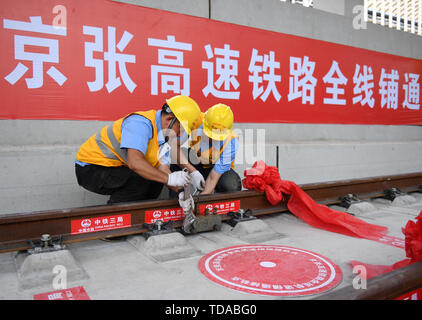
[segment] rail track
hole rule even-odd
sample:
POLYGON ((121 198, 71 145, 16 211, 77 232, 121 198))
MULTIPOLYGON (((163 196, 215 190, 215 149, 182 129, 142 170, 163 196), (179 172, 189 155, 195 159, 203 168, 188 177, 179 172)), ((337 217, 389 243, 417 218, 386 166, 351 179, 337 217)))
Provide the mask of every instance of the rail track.
MULTIPOLYGON (((0 215, 0 252, 7 252, 31 249, 33 242, 39 241, 42 234, 48 234, 54 239, 60 238, 62 244, 111 237, 130 235, 143 233, 149 231, 145 225, 149 215, 155 211, 177 210, 178 206, 177 198, 169 200, 156 200, 122 204, 84 207, 67 209, 32 212, 0 215), (73 232, 72 227, 72 222, 97 218, 101 219, 116 216, 126 216, 130 222, 119 228, 111 228, 107 230, 97 230, 93 232, 73 232)), ((422 191, 422 172, 409 174, 376 177, 320 183, 305 184, 300 186, 309 196, 319 203, 327 205, 339 203, 341 197, 350 194, 354 194, 362 198, 372 198, 385 196, 385 190, 397 188, 404 192, 422 191)), ((234 193, 194 196, 197 211, 208 204, 235 203, 237 207, 251 210, 253 216, 285 212, 288 211, 286 203, 273 206, 267 201, 264 194, 249 190, 234 193)), ((180 219, 172 221, 173 228, 181 227, 182 223, 180 219)), ((222 221, 230 219, 227 214, 222 214, 222 221)))
MULTIPOLYGON (((120 204, 65 209, 0 215, 0 253, 27 250, 33 249, 36 242, 40 242, 42 235, 49 234, 52 239, 59 239, 61 244, 145 233, 154 220, 154 213, 173 212, 179 210, 177 199, 170 200, 159 200, 120 204), (120 227, 105 230, 89 229, 75 232, 74 223, 81 224, 81 221, 111 219, 118 217, 127 217, 126 223, 120 227)), ((299 185, 306 193, 318 203, 327 205, 340 204, 345 195, 354 195, 362 199, 386 197, 389 190, 399 189, 402 193, 415 192, 422 192, 422 172, 417 173, 329 182, 299 185)), ((409 266, 370 280, 370 290, 363 291, 356 291, 350 286, 316 297, 318 299, 391 299, 415 289, 422 288, 421 262, 409 266)), ((225 210, 219 215, 223 221, 231 219, 227 211, 231 211, 234 204, 235 209, 250 209, 251 215, 256 216, 287 212, 287 203, 283 203, 273 206, 267 201, 264 194, 249 190, 234 193, 199 196, 195 196, 196 212, 202 212, 209 204, 213 207, 217 204, 225 210)), ((182 218, 176 216, 171 222, 173 228, 182 228, 182 218)))
POLYGON ((315 300, 393 300, 405 294, 416 290, 422 288, 422 261, 420 261, 398 269, 368 280, 366 290, 356 290, 352 285, 327 293, 315 298, 315 300))

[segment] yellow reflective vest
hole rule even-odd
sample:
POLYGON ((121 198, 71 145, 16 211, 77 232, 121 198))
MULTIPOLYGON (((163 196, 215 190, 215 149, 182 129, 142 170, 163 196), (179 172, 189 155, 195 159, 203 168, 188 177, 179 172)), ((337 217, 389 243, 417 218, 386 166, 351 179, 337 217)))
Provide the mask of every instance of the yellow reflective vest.
MULTIPOLYGON (((201 150, 201 146, 200 148, 202 135, 197 135, 199 130, 193 130, 191 134, 191 138, 190 145, 191 149, 193 149, 197 156, 200 163, 206 167, 212 164, 215 164, 221 155, 223 151, 231 141, 234 138, 239 138, 233 131, 231 134, 224 142, 222 147, 218 149, 213 147, 211 143, 208 149, 201 150)), ((233 159, 231 166, 232 170, 234 167, 234 161, 233 159)), ((202 113, 201 117, 203 120, 204 113, 202 113)), ((205 134, 202 130, 203 136, 205 134)))
POLYGON ((127 155, 127 149, 120 149, 121 135, 121 127, 124 120, 131 115, 138 114, 150 120, 153 128, 153 133, 152 138, 148 142, 146 154, 144 155, 146 159, 152 166, 157 167, 159 163, 158 157, 159 149, 156 119, 157 110, 150 110, 148 111, 134 112, 114 122, 112 125, 106 126, 99 132, 90 137, 80 148, 76 155, 76 159, 82 162, 110 167, 114 167, 126 165, 128 160, 127 155))

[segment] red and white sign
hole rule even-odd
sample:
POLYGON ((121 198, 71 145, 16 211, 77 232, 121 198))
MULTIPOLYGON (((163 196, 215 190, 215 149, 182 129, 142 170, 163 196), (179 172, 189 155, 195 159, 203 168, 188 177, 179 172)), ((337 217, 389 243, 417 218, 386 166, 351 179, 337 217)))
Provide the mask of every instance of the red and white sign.
POLYGON ((422 300, 422 288, 420 288, 415 290, 414 290, 399 297, 394 300, 422 300))
POLYGON ((217 214, 225 214, 232 211, 235 212, 239 210, 240 208, 240 200, 234 200, 236 201, 220 202, 221 203, 204 204, 199 206, 199 210, 201 215, 205 214, 205 210, 208 209, 210 214, 214 212, 214 208, 216 208, 217 212, 217 214))
MULTIPOLYGON (((145 211, 145 223, 154 223, 159 220, 165 222, 171 220, 181 220, 183 217, 183 209, 179 207, 175 208, 161 209, 145 211)), ((240 200, 236 200, 234 201, 222 202, 218 203, 208 204, 199 205, 199 210, 201 215, 205 214, 205 209, 208 209, 211 214, 214 210, 214 208, 217 208, 217 214, 225 214, 231 211, 236 211, 240 209, 240 200)))
POLYGON ((176 208, 164 209, 145 211, 145 223, 154 223, 159 220, 160 220, 164 222, 171 220, 179 220, 183 218, 183 209, 179 207, 176 208))
POLYGON ((80 287, 75 287, 51 292, 43 293, 34 295, 34 300, 90 300, 90 298, 83 287, 79 286, 80 287))
POLYGON ((236 122, 387 124, 422 125, 421 95, 422 61, 349 46, 263 30, 106 0, 47 0, 27 1, 1 0, 0 5, 0 44, 0 95, 2 99, 0 119, 30 119, 115 120, 131 112, 160 108, 164 99, 179 94, 189 95, 196 100, 203 111, 217 103, 224 103, 232 107, 236 122))
POLYGON ((131 227, 131 214, 121 214, 123 215, 118 215, 98 217, 92 218, 73 220, 71 222, 71 234, 77 234, 94 232, 131 227))
POLYGON ((327 258, 313 252, 301 249, 276 245, 242 245, 217 250, 206 255, 199 261, 199 269, 210 280, 228 288, 253 294, 277 296, 300 296, 321 293, 333 288, 340 283, 342 276, 341 269, 327 258))
POLYGON ((372 239, 372 240, 392 246, 403 249, 405 249, 405 239, 392 236, 384 235, 384 236, 377 238, 372 239))

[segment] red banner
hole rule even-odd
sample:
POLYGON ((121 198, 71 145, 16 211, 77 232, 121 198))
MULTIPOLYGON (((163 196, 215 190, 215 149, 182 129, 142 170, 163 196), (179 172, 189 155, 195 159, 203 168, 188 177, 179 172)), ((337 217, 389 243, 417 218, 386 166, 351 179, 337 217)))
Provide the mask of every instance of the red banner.
POLYGON ((179 14, 104 0, 49 0, 27 1, 2 0, 0 4, 1 29, 0 36, 2 47, 0 54, 0 94, 2 98, 0 119, 80 119, 113 120, 134 111, 160 108, 165 98, 178 94, 188 95, 195 99, 203 110, 219 102, 231 105, 237 122, 264 122, 375 124, 422 124, 421 107, 421 89, 422 61, 363 49, 179 14))

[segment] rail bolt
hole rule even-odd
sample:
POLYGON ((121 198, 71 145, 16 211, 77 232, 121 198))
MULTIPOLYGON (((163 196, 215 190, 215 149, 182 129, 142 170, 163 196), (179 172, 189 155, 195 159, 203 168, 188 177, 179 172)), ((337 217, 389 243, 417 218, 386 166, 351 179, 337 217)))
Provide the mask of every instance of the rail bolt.
POLYGON ((43 245, 45 248, 49 246, 52 238, 51 237, 49 234, 43 234, 41 237, 41 241, 43 244, 43 245))

